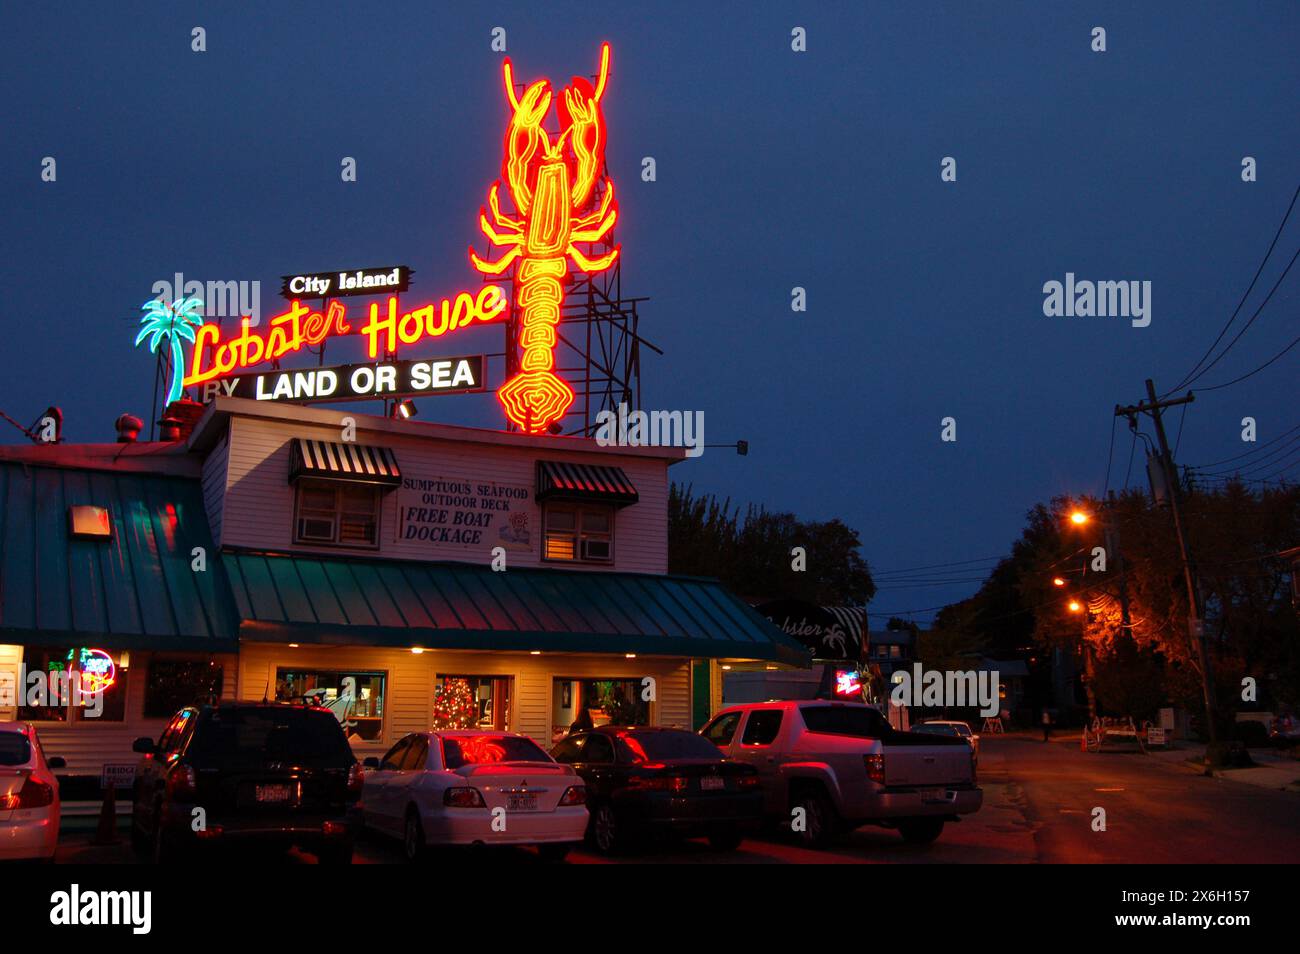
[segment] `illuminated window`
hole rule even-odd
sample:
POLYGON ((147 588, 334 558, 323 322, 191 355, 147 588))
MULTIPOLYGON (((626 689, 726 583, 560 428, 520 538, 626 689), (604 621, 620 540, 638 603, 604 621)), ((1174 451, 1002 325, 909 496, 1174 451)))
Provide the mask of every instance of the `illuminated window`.
POLYGON ((639 678, 582 679, 554 678, 552 684, 552 717, 553 735, 606 725, 644 726, 650 724, 650 703, 644 697, 644 688, 639 678))
POLYGON ((372 741, 381 738, 384 710, 386 674, 381 672, 289 669, 277 668, 275 701, 303 701, 330 709, 350 740, 372 741))
POLYGON ((439 675, 435 678, 435 693, 431 726, 435 729, 486 729, 509 731, 510 706, 512 678, 500 676, 439 675))
POLYGON ((613 556, 613 508, 605 505, 564 503, 548 503, 544 509, 544 559, 552 561, 610 563, 613 556))
POLYGON ((300 480, 297 485, 295 542, 369 548, 377 548, 379 536, 380 489, 369 485, 300 480))
POLYGON ((125 715, 127 669, 118 664, 118 654, 90 648, 56 648, 24 647, 23 661, 26 684, 16 683, 15 688, 19 696, 18 720, 67 722, 72 715, 77 722, 122 722, 125 715), (74 671, 81 671, 81 695, 77 698, 72 691, 70 673, 74 671), (91 693, 101 680, 107 680, 101 693, 91 693))

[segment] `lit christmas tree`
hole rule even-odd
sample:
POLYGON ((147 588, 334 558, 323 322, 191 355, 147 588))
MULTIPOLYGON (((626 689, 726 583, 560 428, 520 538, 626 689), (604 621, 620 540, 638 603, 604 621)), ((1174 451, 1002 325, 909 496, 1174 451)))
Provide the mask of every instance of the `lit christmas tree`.
POLYGON ((478 707, 467 680, 463 679, 449 679, 444 684, 436 688, 434 704, 433 725, 434 729, 462 729, 472 727, 478 721, 478 707))

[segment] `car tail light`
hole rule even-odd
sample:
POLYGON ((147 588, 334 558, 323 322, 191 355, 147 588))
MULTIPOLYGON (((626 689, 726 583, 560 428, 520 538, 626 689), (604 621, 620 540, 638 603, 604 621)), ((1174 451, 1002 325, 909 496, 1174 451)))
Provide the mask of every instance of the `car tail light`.
POLYGON ((685 792, 690 781, 684 776, 672 775, 658 775, 656 776, 633 776, 628 779, 628 787, 632 789, 656 791, 685 792))
POLYGON ((586 803, 586 794, 585 787, 581 785, 570 786, 563 794, 559 802, 559 806, 566 806, 581 805, 586 803))
POLYGON ((756 774, 745 774, 735 777, 735 783, 737 788, 742 790, 755 789, 759 788, 760 784, 760 777, 756 774))
POLYGON ((348 831, 347 823, 331 820, 323 822, 322 829, 322 833, 327 836, 337 836, 346 835, 348 831))
POLYGON ((364 770, 362 764, 354 762, 349 768, 346 785, 347 794, 349 798, 358 798, 361 796, 364 784, 364 770))
POLYGON ((170 771, 167 776, 166 788, 168 796, 174 800, 186 801, 197 797, 197 784, 194 769, 189 765, 177 764, 170 771))
POLYGON ((0 810, 19 810, 45 807, 52 804, 54 799, 54 787, 33 777, 28 773, 22 787, 18 792, 0 796, 0 810))
POLYGON ((869 754, 864 756, 864 761, 868 779, 881 784, 885 784, 885 756, 882 754, 869 754))
POLYGON ((446 790, 444 794, 444 806, 460 808, 479 808, 486 807, 483 799, 478 790, 471 787, 454 787, 446 790))

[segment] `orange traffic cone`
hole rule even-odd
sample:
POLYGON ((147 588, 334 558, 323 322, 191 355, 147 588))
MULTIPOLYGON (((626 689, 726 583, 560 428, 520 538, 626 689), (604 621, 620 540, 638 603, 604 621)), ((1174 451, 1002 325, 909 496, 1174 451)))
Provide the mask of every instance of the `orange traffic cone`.
POLYGON ((110 845, 117 844, 120 840, 117 828, 115 793, 115 786, 110 784, 106 790, 99 817, 97 831, 91 844, 98 845, 110 845))

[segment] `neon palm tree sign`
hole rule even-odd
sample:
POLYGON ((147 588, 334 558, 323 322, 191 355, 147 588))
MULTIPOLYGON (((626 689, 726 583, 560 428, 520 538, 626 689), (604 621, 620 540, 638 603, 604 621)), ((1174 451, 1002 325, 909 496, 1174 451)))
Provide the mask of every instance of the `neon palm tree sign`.
POLYGON ((170 384, 165 404, 170 404, 180 398, 183 392, 184 362, 182 339, 195 343, 195 329, 203 324, 201 311, 203 304, 201 299, 192 297, 176 300, 169 304, 159 299, 153 299, 141 306, 146 313, 141 320, 143 326, 135 340, 136 347, 149 337, 149 351, 156 354, 163 339, 167 339, 170 349, 170 384))

